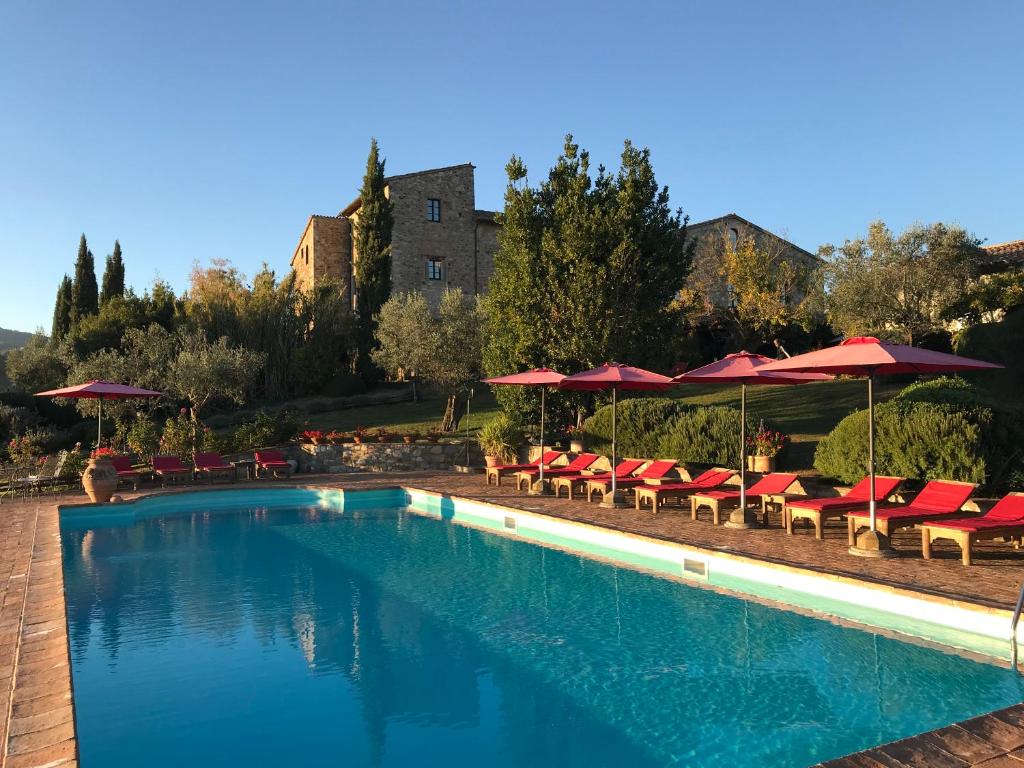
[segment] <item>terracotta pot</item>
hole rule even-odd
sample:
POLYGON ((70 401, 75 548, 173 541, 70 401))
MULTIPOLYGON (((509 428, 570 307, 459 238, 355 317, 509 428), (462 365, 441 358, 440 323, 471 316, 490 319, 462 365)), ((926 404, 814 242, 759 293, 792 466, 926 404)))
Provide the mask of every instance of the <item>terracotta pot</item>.
POLYGON ((357 445, 362 443, 363 439, 361 435, 356 435, 352 437, 352 442, 357 445))
POLYGON ((485 463, 487 467, 492 467, 499 466, 500 462, 497 456, 485 456, 485 463))
POLYGON ((409 435, 403 435, 403 440, 405 444, 410 444, 414 442, 413 436, 409 435))
POLYGON ((82 475, 82 486, 93 503, 107 503, 117 487, 118 481, 117 473, 112 463, 107 457, 90 458, 88 465, 82 475))
POLYGON ((580 453, 584 452, 584 445, 582 439, 570 439, 570 452, 576 453, 580 453))
POLYGON ((775 471, 775 457, 758 455, 748 456, 748 470, 753 472, 762 473, 770 473, 775 471))

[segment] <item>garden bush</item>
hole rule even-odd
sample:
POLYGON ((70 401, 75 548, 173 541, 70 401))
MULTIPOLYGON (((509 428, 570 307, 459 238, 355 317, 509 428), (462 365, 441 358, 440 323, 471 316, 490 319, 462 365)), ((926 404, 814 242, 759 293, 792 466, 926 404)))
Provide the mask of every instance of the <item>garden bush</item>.
MULTIPOLYGON (((739 466, 740 414, 738 409, 715 406, 694 406, 672 398, 635 398, 619 402, 617 430, 617 456, 642 458, 665 457, 688 463, 739 466)), ((584 423, 584 434, 588 450, 610 455, 611 447, 611 405, 600 409, 584 423)), ((748 429, 752 432, 757 421, 748 412, 748 429)))
POLYGON ((229 441, 232 451, 245 451, 272 446, 288 441, 297 433, 299 425, 293 413, 286 411, 273 416, 264 411, 260 411, 250 420, 245 422, 237 428, 229 441))
POLYGON ((160 443, 160 433, 157 424, 145 415, 139 414, 130 425, 126 433, 125 440, 130 450, 140 458, 149 459, 158 451, 160 443))
MULTIPOLYGON (((957 377, 942 377, 910 385, 888 402, 875 407, 877 473, 923 480, 948 479, 980 483, 988 492, 997 493, 1019 486, 1024 470, 1024 414, 1016 409, 991 402, 983 390, 957 377)), ((852 484, 866 474, 868 415, 865 410, 852 413, 818 444, 814 465, 824 475, 852 484)))
POLYGON ((31 428, 38 426, 41 422, 41 418, 36 411, 25 407, 0 404, 0 442, 6 443, 13 437, 17 437, 22 435, 31 428))

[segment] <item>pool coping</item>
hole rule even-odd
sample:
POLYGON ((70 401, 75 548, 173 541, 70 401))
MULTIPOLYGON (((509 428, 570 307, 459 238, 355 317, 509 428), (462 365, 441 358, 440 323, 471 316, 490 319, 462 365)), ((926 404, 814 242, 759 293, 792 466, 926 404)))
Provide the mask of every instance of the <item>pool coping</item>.
MULTIPOLYGON (((29 520, 31 541, 16 562, 0 616, 0 636, 15 641, 5 716, 0 724, 3 735, 0 768, 33 768, 77 766, 78 758, 59 524, 59 509, 82 507, 97 508, 105 505, 54 502, 37 505, 29 520)), ((852 768, 856 766, 988 766, 1024 765, 1024 704, 1019 704, 932 731, 822 763, 833 768, 852 768)), ((720 559, 751 562, 795 573, 809 573, 819 578, 913 596, 917 599, 1008 617, 1010 611, 986 603, 955 599, 867 578, 861 579, 792 565, 757 556, 680 543, 654 535, 639 534, 596 523, 582 522, 495 502, 419 487, 413 482, 385 482, 354 488, 349 492, 397 490, 462 501, 603 533, 611 532, 632 540, 701 551, 720 559)), ((218 487, 188 486, 184 488, 131 494, 130 502, 181 493, 267 488, 263 482, 218 487)), ((333 478, 318 484, 287 482, 275 483, 275 488, 346 491, 344 480, 333 478)))

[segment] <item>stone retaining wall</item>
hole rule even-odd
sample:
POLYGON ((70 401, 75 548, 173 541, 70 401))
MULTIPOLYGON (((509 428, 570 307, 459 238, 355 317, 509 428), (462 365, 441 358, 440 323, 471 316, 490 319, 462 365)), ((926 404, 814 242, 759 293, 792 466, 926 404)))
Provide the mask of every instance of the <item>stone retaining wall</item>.
MULTIPOLYGON (((360 444, 322 445, 305 444, 291 447, 290 456, 298 461, 300 472, 330 473, 356 471, 388 472, 393 471, 428 470, 450 470, 456 465, 466 465, 466 445, 462 443, 412 443, 364 443, 360 444)), ((483 458, 475 442, 470 449, 470 465, 483 467, 483 458)))

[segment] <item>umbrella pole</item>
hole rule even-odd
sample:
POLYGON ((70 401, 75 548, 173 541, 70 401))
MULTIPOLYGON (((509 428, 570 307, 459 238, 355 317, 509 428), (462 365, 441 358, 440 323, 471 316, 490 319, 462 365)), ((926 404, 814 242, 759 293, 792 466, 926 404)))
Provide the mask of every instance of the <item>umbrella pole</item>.
POLYGON ((868 415, 869 423, 868 446, 868 462, 870 498, 869 503, 869 530, 862 533, 856 537, 856 543, 848 550, 852 554, 869 557, 890 557, 894 554, 887 537, 877 532, 876 527, 876 514, 875 439, 873 374, 868 374, 868 415))
POLYGON ((96 448, 98 449, 101 447, 102 435, 102 404, 103 400, 102 396, 98 396, 98 427, 96 448))
POLYGON ((756 526, 756 515, 754 520, 748 520, 746 497, 746 470, 747 466, 746 443, 746 383, 741 381, 741 425, 740 440, 741 444, 740 459, 740 500, 739 507, 731 512, 729 518, 725 523, 728 528, 748 528, 756 526))
MULTIPOLYGON (((546 388, 541 385, 541 404, 540 427, 540 447, 539 470, 539 486, 535 493, 544 494, 544 464, 545 442, 545 402, 546 388)), ((530 494, 535 492, 531 489, 530 494)))
POLYGON ((617 462, 616 452, 617 428, 617 388, 612 386, 612 436, 611 479, 611 495, 601 502, 601 506, 614 508, 624 506, 624 504, 618 499, 615 467, 617 462))

